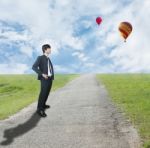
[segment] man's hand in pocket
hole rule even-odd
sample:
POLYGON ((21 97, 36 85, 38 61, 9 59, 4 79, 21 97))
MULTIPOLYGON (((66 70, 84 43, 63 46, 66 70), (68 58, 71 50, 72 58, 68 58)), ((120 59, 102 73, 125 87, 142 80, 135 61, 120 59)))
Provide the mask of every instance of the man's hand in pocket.
POLYGON ((42 74, 42 76, 46 79, 48 79, 48 75, 46 74, 42 74))

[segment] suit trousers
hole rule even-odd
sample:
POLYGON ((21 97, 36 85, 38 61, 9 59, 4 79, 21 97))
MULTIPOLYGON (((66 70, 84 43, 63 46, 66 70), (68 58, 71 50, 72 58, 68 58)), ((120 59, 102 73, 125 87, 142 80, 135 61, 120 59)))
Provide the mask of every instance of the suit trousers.
POLYGON ((41 89, 39 95, 37 109, 40 110, 44 110, 44 106, 46 105, 46 102, 48 98, 49 94, 51 90, 52 84, 53 81, 51 77, 48 77, 48 79, 45 79, 43 76, 40 81, 41 83, 41 89))

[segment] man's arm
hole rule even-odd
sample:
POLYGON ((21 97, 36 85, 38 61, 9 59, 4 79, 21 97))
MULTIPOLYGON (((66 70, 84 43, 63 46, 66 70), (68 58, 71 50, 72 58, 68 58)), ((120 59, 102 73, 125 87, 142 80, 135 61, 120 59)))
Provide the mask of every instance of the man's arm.
POLYGON ((38 67, 39 67, 40 60, 40 56, 38 56, 35 62, 32 67, 32 68, 37 74, 42 75, 42 73, 38 67))

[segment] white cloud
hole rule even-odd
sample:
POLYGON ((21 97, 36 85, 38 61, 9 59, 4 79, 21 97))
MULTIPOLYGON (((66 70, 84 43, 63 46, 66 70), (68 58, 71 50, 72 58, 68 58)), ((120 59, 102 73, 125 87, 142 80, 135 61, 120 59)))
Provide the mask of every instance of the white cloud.
MULTIPOLYGON (((0 18, 3 20, 11 21, 16 22, 23 24, 29 29, 31 34, 27 36, 31 39, 30 42, 31 43, 37 47, 42 38, 44 40, 50 39, 55 41, 55 44, 61 44, 57 46, 54 47, 66 46, 64 45, 70 46, 70 47, 79 49, 84 47, 82 46, 84 46, 81 40, 73 35, 73 26, 75 21, 74 19, 74 15, 71 16, 73 17, 69 17, 72 13, 76 13, 72 10, 72 7, 67 7, 72 3, 68 1, 55 1, 55 9, 48 7, 50 6, 52 2, 47 0, 43 1, 37 0, 30 0, 24 1, 16 0, 10 1, 8 0, 4 1, 2 0, 0 3, 0 10, 1 8, 0 18)), ((8 37, 12 35, 14 36, 14 40, 16 40, 21 36, 16 36, 19 34, 12 32, 6 32, 8 33, 4 35, 8 37)), ((25 38, 24 38, 23 34, 21 39, 27 40, 26 39, 26 35, 25 38)))
POLYGON ((94 67, 97 66, 93 63, 85 63, 85 66, 88 67, 94 67))
MULTIPOLYGON (((150 72, 150 66, 149 68, 150 62, 150 52, 149 48, 150 46, 149 37, 150 29, 148 28, 148 24, 150 24, 149 18, 150 14, 150 10, 146 8, 150 6, 150 2, 147 0, 143 1, 139 1, 137 0, 133 2, 132 3, 132 4, 122 12, 115 16, 115 17, 118 23, 120 19, 121 20, 124 21, 124 20, 128 20, 132 23, 133 27, 133 31, 132 33, 127 40, 127 42, 125 43, 119 41, 119 39, 116 39, 116 41, 112 38, 113 44, 114 42, 116 43, 117 47, 111 52, 110 57, 112 57, 115 64, 116 65, 120 65, 122 71, 125 72, 150 72), (140 11, 136 11, 139 10, 140 8, 140 11)), ((113 32, 109 34, 111 35, 109 36, 113 36, 113 32)))
MULTIPOLYGON (((150 21, 149 22, 150 12, 150 1, 148 0, 142 1, 138 0, 130 1, 122 1, 116 0, 115 2, 112 0, 94 0, 96 1, 78 0, 75 1, 71 0, 53 0, 51 1, 47 0, 43 1, 39 0, 29 0, 25 1, 15 0, 0 0, 0 19, 5 21, 19 22, 17 23, 22 24, 26 27, 26 31, 19 33, 7 27, 6 32, 1 31, 1 42, 8 41, 14 41, 18 40, 28 43, 21 47, 21 52, 31 57, 33 52, 31 45, 35 47, 36 52, 41 52, 41 47, 43 43, 50 43, 52 47, 52 53, 55 57, 56 54, 59 55, 59 51, 66 46, 69 46, 70 50, 72 50, 72 56, 78 57, 79 63, 83 63, 82 71, 86 70, 93 71, 100 71, 113 72, 117 70, 119 72, 150 72, 150 52, 149 48, 150 46, 149 37, 150 31, 149 27, 150 21), (133 26, 133 32, 129 37, 126 43, 124 43, 118 32, 118 26, 121 21, 129 21, 133 26), (83 17, 81 24, 86 29, 90 27, 93 31, 88 34, 89 35, 82 33, 76 36, 75 28, 80 28, 80 20, 83 17), (97 48, 92 49, 94 54, 90 55, 85 53, 85 46, 90 43, 97 48), (100 26, 96 26, 95 19, 99 14, 103 18, 103 22, 100 26), (101 64, 96 61, 102 62, 104 58, 113 63, 107 65, 107 63, 104 64, 104 68, 101 64), (100 54, 99 59, 95 59, 95 55, 100 54), (89 66, 89 70, 88 67, 88 63, 92 63, 89 66), (84 20, 84 17, 88 17, 89 18, 84 20), (108 51, 112 48, 113 47, 112 51, 108 51), (71 49, 76 49, 76 51, 71 49)), ((67 71, 67 69, 61 68, 56 66, 59 72, 62 71, 62 72, 67 71)))
POLYGON ((26 46, 22 45, 20 49, 20 51, 30 57, 32 57, 33 49, 31 47, 24 45, 26 46))
POLYGON ((54 69, 56 73, 71 73, 69 74, 74 73, 75 73, 75 70, 73 68, 67 67, 69 68, 59 65, 54 65, 54 69))
POLYGON ((14 31, 8 31, 1 34, 2 39, 3 38, 6 39, 6 40, 11 42, 12 41, 28 41, 29 40, 29 36, 28 38, 27 34, 23 33, 25 34, 21 34, 14 31))
POLYGON ((24 74, 27 69, 28 71, 28 66, 26 64, 16 63, 14 64, 16 65, 10 64, 0 64, 0 74, 24 74))
POLYGON ((72 53, 72 56, 76 56, 81 62, 86 62, 89 58, 89 57, 85 55, 82 51, 74 51, 76 52, 72 53))

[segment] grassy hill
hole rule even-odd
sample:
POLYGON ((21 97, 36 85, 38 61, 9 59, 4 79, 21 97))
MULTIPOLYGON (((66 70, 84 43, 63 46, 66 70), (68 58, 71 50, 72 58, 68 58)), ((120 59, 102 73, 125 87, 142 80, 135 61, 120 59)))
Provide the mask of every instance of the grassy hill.
MULTIPOLYGON (((38 100, 38 97, 40 89, 40 82, 41 81, 37 80, 37 75, 0 75, 0 119, 4 119, 13 114, 17 112, 26 106, 32 103, 33 102, 38 100)), ((58 88, 62 87, 71 80, 77 77, 78 75, 73 74, 67 75, 61 75, 57 74, 56 76, 55 74, 55 79, 53 84, 52 91, 56 90, 58 88)))
POLYGON ((143 141, 144 145, 145 148, 150 148, 150 74, 99 74, 100 75, 97 75, 98 80, 99 80, 104 84, 113 100, 119 108, 125 112, 127 117, 138 130, 139 134, 140 134, 143 141))

